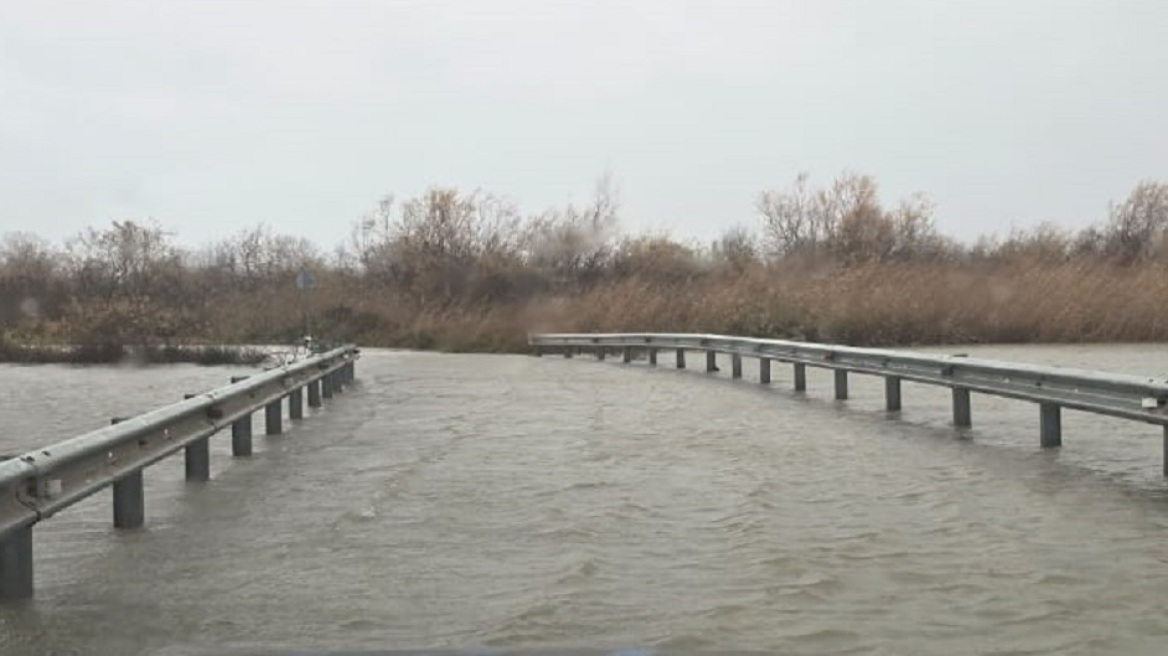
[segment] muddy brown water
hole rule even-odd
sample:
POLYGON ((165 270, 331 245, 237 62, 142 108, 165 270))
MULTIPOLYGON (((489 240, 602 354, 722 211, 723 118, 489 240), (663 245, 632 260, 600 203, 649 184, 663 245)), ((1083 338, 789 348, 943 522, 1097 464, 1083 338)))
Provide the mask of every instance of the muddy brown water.
MULTIPOLYGON (((1161 475, 1160 431, 1156 427, 1065 411, 1063 449, 1039 450, 1037 406, 974 394, 972 430, 950 428, 949 391, 905 383, 903 413, 886 415, 880 379, 855 376, 848 402, 831 401, 831 374, 809 369, 809 394, 792 393, 789 368, 775 364, 773 386, 758 386, 754 361, 746 360, 746 381, 662 368, 578 359, 450 355, 367 350, 358 365, 359 383, 280 437, 257 437, 254 457, 234 460, 225 436, 212 439, 212 482, 186 484, 179 455, 147 470, 147 527, 115 533, 106 491, 36 527, 37 594, 34 602, 0 607, 0 654, 191 654, 488 647, 521 649, 655 647, 683 653, 742 650, 797 654, 1162 654, 1168 634, 1168 489, 1161 475)), ((224 383, 241 368, 4 366, 0 368, 0 452, 20 452, 103 426, 111 416, 133 414, 224 383)), ((1159 346, 960 348, 973 355, 1149 375, 1168 375, 1168 348, 1159 346)))

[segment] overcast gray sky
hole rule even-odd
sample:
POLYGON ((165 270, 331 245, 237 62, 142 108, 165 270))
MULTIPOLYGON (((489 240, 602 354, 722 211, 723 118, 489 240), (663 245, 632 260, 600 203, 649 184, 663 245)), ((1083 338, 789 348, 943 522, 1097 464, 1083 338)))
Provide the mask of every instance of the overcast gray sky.
POLYGON ((260 222, 329 246, 343 238, 349 225, 386 193, 416 195, 432 184, 483 188, 511 196, 529 211, 588 198, 595 179, 608 169, 620 183, 628 228, 666 228, 678 236, 710 238, 732 224, 756 225, 753 204, 759 190, 787 185, 801 169, 824 183, 846 168, 877 176, 887 202, 919 189, 935 199, 939 227, 960 238, 1048 220, 1074 228, 1097 220, 1141 178, 1168 179, 1168 2, 1103 0, 778 0, 768 1, 629 0, 227 1, 0 1, 0 232, 27 230, 55 239, 115 219, 155 217, 190 244, 216 238, 260 222))

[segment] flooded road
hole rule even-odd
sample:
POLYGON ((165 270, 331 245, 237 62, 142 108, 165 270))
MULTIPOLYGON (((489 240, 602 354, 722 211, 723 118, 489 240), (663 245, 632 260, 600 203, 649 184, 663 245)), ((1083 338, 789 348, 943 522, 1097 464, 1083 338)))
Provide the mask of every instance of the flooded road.
MULTIPOLYGON (((973 429, 950 428, 949 391, 904 383, 904 412, 885 414, 881 379, 854 375, 849 402, 831 401, 831 374, 809 369, 807 395, 791 392, 789 367, 775 365, 773 386, 758 386, 755 362, 747 359, 744 382, 696 372, 578 359, 444 355, 367 350, 358 364, 358 383, 279 437, 258 437, 252 459, 231 458, 228 436, 212 438, 212 482, 187 485, 179 456, 147 469, 147 527, 120 533, 111 529, 108 491, 36 527, 37 597, 29 604, 0 607, 0 654, 201 654, 474 647, 532 648, 657 646, 681 652, 751 650, 797 654, 1162 654, 1168 631, 1168 487, 1162 478, 1159 428, 1065 411, 1063 449, 1040 452, 1036 405, 973 395, 973 429)), ((221 384, 243 369, 182 367, 135 369, 0 366, 0 452, 16 453, 103 426, 111 416, 133 414, 221 384)), ((972 355, 1159 376, 1168 374, 1168 348, 1158 346, 961 348, 972 355)))

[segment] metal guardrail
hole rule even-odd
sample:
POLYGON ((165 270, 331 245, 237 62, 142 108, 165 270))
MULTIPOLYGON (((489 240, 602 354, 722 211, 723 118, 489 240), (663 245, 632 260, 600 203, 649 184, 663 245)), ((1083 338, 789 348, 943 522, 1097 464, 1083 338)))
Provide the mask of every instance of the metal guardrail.
POLYGON ((348 345, 249 377, 232 378, 232 384, 202 394, 190 395, 183 401, 128 419, 115 419, 109 426, 51 446, 0 461, 0 600, 28 598, 33 592, 32 526, 107 487, 113 487, 113 517, 115 528, 136 528, 144 523, 143 469, 183 448, 185 452, 187 480, 205 481, 210 478, 209 437, 224 429, 231 428, 233 456, 249 456, 252 452, 252 413, 264 408, 267 434, 282 433, 282 400, 288 397, 290 419, 303 419, 303 390, 308 389, 308 406, 317 407, 355 379, 355 361, 360 357, 358 348, 348 345))
POLYGON ((650 363, 656 365, 658 350, 676 350, 676 367, 685 368, 686 351, 705 351, 707 371, 717 371, 716 354, 729 354, 732 359, 732 377, 741 378, 742 357, 759 358, 761 383, 771 383, 771 361, 794 364, 794 389, 806 391, 806 366, 835 370, 835 399, 847 399, 849 372, 879 376, 885 379, 886 408, 891 412, 901 410, 901 380, 949 387, 953 394, 953 424, 958 427, 971 426, 970 392, 975 392, 1034 402, 1040 405, 1040 446, 1061 447, 1061 408, 1067 408, 1164 426, 1164 473, 1168 477, 1168 380, 1162 379, 953 356, 936 356, 881 349, 867 349, 836 345, 701 334, 623 333, 615 334, 533 334, 527 339, 537 354, 555 351, 570 356, 575 352, 592 351, 602 360, 608 351, 619 351, 629 363, 639 351, 647 354, 650 363))

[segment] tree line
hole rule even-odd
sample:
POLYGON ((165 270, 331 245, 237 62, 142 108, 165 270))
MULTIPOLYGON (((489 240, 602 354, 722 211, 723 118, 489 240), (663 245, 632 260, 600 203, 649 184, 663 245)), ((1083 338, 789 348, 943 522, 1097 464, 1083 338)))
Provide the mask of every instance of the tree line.
POLYGON ((1161 296, 1163 266, 1168 262, 1168 183, 1141 181, 1094 225, 1076 232, 1047 224, 965 244, 938 233, 933 202, 919 193, 886 206, 874 177, 848 172, 817 188, 804 174, 785 187, 765 190, 756 198, 756 223, 730 229, 708 244, 661 234, 630 234, 621 229, 619 196, 610 178, 601 178, 590 201, 525 215, 513 200, 486 192, 436 188, 404 201, 387 196, 356 221, 341 244, 330 250, 260 224, 199 248, 180 248, 173 233, 154 220, 125 220, 87 229, 58 245, 26 232, 0 238, 0 344, 83 344, 107 349, 195 343, 286 343, 300 338, 311 313, 322 335, 374 345, 471 350, 520 350, 527 330, 694 330, 878 344, 1011 340, 1161 339, 1168 336, 1168 305, 1161 296), (1060 317, 1063 327, 1055 331, 1020 301, 1032 297, 1060 317), (297 293, 293 279, 303 268, 313 271, 321 286, 309 296, 297 293), (969 316, 952 295, 961 294, 980 314, 969 316), (1116 316, 1115 298, 1130 301, 1116 316), (1047 299, 1062 299, 1063 307, 1051 308, 1047 299), (1073 293, 1096 288, 1099 297, 1073 293))

